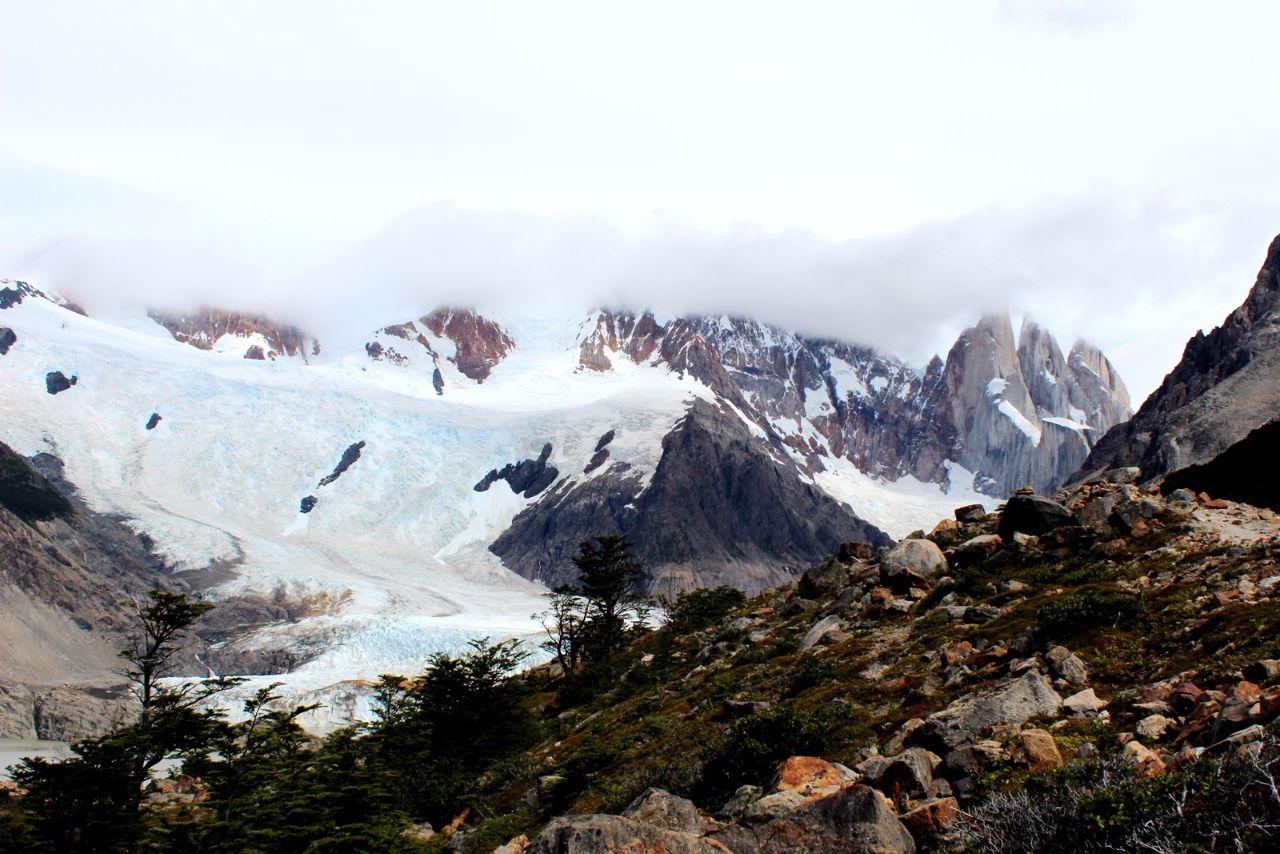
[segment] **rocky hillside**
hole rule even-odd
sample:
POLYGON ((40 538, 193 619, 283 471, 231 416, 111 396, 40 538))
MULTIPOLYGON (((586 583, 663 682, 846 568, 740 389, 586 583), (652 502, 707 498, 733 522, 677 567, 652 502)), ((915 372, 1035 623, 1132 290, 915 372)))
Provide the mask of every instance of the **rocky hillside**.
POLYGON ((1280 519, 1271 511, 1179 490, 1167 496, 1125 482, 1139 476, 1132 468, 1048 497, 1021 492, 995 515, 967 506, 926 536, 871 554, 853 546, 814 565, 796 582, 761 595, 700 629, 683 620, 637 639, 613 679, 587 698, 551 666, 528 675, 545 710, 557 719, 554 735, 530 753, 526 774, 492 781, 486 814, 433 841, 448 851, 493 851, 495 833, 528 828, 499 851, 574 852, 652 850, 712 852, 874 851, 1187 850, 1180 846, 1251 838, 1264 851, 1277 832, 1257 816, 1280 816, 1280 801, 1250 788, 1246 777, 1279 763, 1275 730, 1280 711, 1280 519), (1189 784, 1218 792, 1220 802, 1163 800, 1189 784))
POLYGON ((1112 429, 1096 446, 1082 468, 1083 473, 1116 466, 1139 466, 1145 479, 1209 460, 1263 424, 1280 416, 1280 281, 1280 235, 1271 244, 1256 281, 1243 303, 1208 335, 1199 332, 1189 340, 1181 360, 1128 423, 1112 429))

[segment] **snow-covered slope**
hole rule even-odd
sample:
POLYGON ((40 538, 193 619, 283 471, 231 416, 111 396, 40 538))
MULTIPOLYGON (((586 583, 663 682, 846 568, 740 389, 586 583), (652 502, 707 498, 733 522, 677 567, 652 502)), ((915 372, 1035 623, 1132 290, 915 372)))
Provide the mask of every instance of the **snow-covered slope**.
MULTIPOLYGON (((118 514, 147 536, 176 577, 234 614, 241 608, 286 616, 233 623, 206 653, 211 670, 292 671, 272 678, 358 711, 361 681, 387 671, 413 672, 435 651, 459 649, 475 636, 533 636, 544 587, 562 569, 544 564, 548 553, 563 563, 567 540, 549 553, 534 541, 546 529, 650 532, 651 546, 685 501, 701 506, 705 544, 683 543, 667 567, 674 586, 710 578, 756 584, 792 573, 843 538, 897 536, 932 525, 961 504, 996 500, 974 491, 975 469, 950 459, 949 432, 932 423, 955 412, 928 408, 946 386, 938 366, 922 373, 861 347, 809 340, 750 321, 700 317, 657 321, 652 315, 510 316, 444 309, 376 331, 359 351, 332 354, 294 327, 231 312, 93 319, 27 288, 0 286, 0 329, 13 337, 0 361, 0 438, 22 454, 51 453, 95 510, 118 514), (777 526, 775 531, 729 517, 750 505, 777 526)), ((1048 409, 1035 415, 1079 444, 1082 432, 1048 409)))

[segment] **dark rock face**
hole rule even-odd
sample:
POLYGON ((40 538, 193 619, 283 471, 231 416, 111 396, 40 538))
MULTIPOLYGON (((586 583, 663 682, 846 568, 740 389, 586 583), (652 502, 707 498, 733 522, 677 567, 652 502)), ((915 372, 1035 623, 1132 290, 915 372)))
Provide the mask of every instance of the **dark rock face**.
POLYGON ((1280 457, 1276 452, 1280 445, 1280 419, 1251 431, 1245 438, 1231 446, 1207 463, 1192 466, 1170 473, 1161 484, 1161 492, 1166 495, 1180 488, 1186 488, 1196 492, 1206 492, 1212 497, 1247 503, 1280 511, 1280 457))
POLYGON ((148 419, 145 425, 145 430, 154 430, 163 418, 157 413, 153 412, 148 419))
POLYGON ((1006 504, 999 521, 999 536, 1006 541, 1011 541, 1015 532, 1039 536, 1061 527, 1075 525, 1075 519, 1070 510, 1060 504, 1042 496, 1021 493, 1013 495, 1006 504))
POLYGON ((735 415, 704 401, 695 401, 684 420, 664 439, 662 457, 647 488, 627 466, 617 463, 585 483, 555 488, 520 514, 491 547, 509 569, 554 586, 576 580, 578 571, 569 559, 583 539, 602 534, 624 534, 636 545, 636 553, 649 569, 651 590, 669 592, 724 583, 751 590, 792 579, 799 568, 811 565, 851 540, 888 546, 890 538, 815 487, 803 481, 794 465, 771 454, 735 415))
POLYGON ((1081 468, 1080 477, 1108 468, 1139 466, 1144 480, 1211 459, 1265 423, 1280 418, 1280 309, 1280 235, 1271 244, 1256 281, 1243 304, 1207 335, 1198 332, 1188 342, 1181 360, 1128 423, 1112 428, 1094 449, 1081 468))
POLYGON ((250 360, 265 361, 267 356, 260 345, 251 345, 245 352, 243 358, 250 360))
POLYGON ((38 293, 24 282, 18 281, 7 287, 0 288, 0 310, 5 310, 22 303, 26 297, 38 293))
POLYGON ((69 389, 78 383, 78 377, 74 375, 68 379, 61 371, 53 371, 46 374, 46 386, 47 392, 51 395, 55 395, 69 389))
POLYGON ((537 459, 527 459, 518 463, 508 464, 500 470, 491 470, 473 487, 476 492, 485 492, 495 483, 500 480, 506 481, 514 493, 521 494, 526 498, 531 498, 542 492, 558 479, 559 471, 547 462, 553 449, 551 443, 546 443, 537 459))
POLYGON ((306 514, 311 512, 317 504, 318 500, 315 495, 307 495, 300 500, 300 505, 299 509, 301 513, 306 514))
POLYGON ((432 384, 438 396, 443 395, 444 391, 444 384, 443 377, 438 367, 433 369, 432 378, 432 384))
POLYGON ((74 515, 72 505, 49 480, 33 468, 29 461, 19 455, 6 445, 0 442, 0 506, 24 520, 29 522, 59 518, 68 518, 74 515))
POLYGON ((0 327, 0 355, 7 355, 10 349, 17 341, 16 333, 12 329, 5 327, 0 327))
POLYGON ((318 482, 317 487, 323 487, 334 482, 344 473, 360 458, 362 449, 366 446, 366 442, 362 440, 348 446, 344 451, 339 462, 333 471, 318 482))

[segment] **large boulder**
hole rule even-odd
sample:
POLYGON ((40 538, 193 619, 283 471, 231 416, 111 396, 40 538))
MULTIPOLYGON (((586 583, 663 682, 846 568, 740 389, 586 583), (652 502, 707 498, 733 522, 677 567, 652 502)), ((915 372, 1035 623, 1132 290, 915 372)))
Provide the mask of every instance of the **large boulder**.
POLYGON ((933 747, 954 748, 973 740, 992 727, 1002 725, 1023 724, 1034 717, 1057 715, 1062 708, 1062 700, 1045 676, 1032 669, 1020 677, 1010 681, 988 694, 959 700, 945 709, 930 716, 918 733, 916 740, 933 747))
POLYGON ((901 542, 883 554, 880 562, 882 579, 890 580, 900 573, 911 573, 927 578, 947 571, 947 562, 940 548, 931 541, 923 539, 908 539, 901 542))
POLYGON ((834 596, 850 585, 850 571, 838 562, 833 560, 827 560, 808 569, 800 578, 797 587, 797 593, 801 598, 815 600, 834 596))
POLYGON ((724 849, 695 834, 671 830, 621 816, 601 815, 563 816, 551 821, 528 848, 528 854, 634 854, 638 852, 664 852, 668 854, 722 854, 724 849))
POLYGON ((790 815, 754 826, 730 825, 709 835, 722 854, 725 849, 735 852, 754 852, 758 854, 792 854, 802 850, 812 854, 847 854, 851 852, 868 852, 872 854, 913 854, 916 849, 914 840, 897 816, 884 795, 865 785, 855 783, 790 815))
POLYGON ((1009 499, 1001 514, 998 529, 1000 536, 1006 541, 1012 541, 1014 533, 1021 533, 1037 536, 1043 535, 1058 528, 1076 524, 1073 515, 1066 507, 1045 497, 1020 491, 1009 499))
POLYGON ((0 327, 0 355, 7 355, 12 345, 16 343, 17 339, 16 333, 12 329, 5 327, 0 327))
POLYGON ((631 803, 623 812, 624 817, 658 827, 690 834, 699 834, 702 830, 702 823, 696 807, 691 801, 674 795, 664 790, 651 787, 631 803))

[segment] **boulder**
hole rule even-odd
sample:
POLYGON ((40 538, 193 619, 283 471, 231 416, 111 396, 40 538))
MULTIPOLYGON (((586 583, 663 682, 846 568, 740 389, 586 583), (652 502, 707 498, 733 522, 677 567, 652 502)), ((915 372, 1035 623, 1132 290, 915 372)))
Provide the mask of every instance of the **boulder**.
POLYGON ((905 750, 891 761, 871 784, 897 800, 902 797, 919 797, 924 795, 933 779, 933 773, 940 761, 938 757, 919 747, 905 750))
POLYGON ((1094 497, 1085 501, 1074 513, 1075 523, 1079 526, 1101 533, 1109 531, 1111 527, 1110 517, 1115 505, 1115 497, 1109 494, 1094 497))
POLYGON ((702 821, 695 806, 691 801, 674 795, 662 789, 651 787, 631 803, 622 813, 624 817, 649 825, 690 834, 699 834, 702 830, 702 821))
POLYGON ((885 552, 880 559, 882 578, 890 578, 897 572, 907 570, 925 578, 946 572, 947 562, 940 548, 931 541, 923 539, 907 539, 885 552))
POLYGON ((932 741, 946 747, 956 747, 977 736, 989 728, 1000 725, 1022 724, 1034 717, 1055 715, 1061 710, 1062 700, 1047 679, 1037 671, 1031 670, 984 696, 965 698, 930 716, 920 732, 925 743, 932 741))
POLYGON ((17 339, 16 333, 12 329, 5 327, 0 327, 0 355, 7 355, 12 345, 16 343, 17 339))
POLYGON ((1161 714, 1153 714, 1141 719, 1134 728, 1138 736, 1148 742, 1159 740, 1177 725, 1175 721, 1161 714))
POLYGON ((1063 708, 1068 714, 1077 716, 1097 713, 1107 706, 1107 702, 1097 697, 1093 688, 1088 688, 1070 696, 1063 701, 1063 708))
POLYGON ((775 772, 771 786, 765 794, 749 804, 743 812, 743 819, 748 822, 764 822, 789 816, 815 801, 829 796, 860 779, 858 774, 843 766, 814 757, 802 756, 793 756, 784 761, 775 772))
POLYGON ((926 834, 936 834, 948 831, 954 827, 958 816, 958 804, 955 798, 949 796, 928 800, 901 816, 901 822, 915 835, 926 834))
POLYGON ((603 852, 663 852, 673 854, 723 854, 723 849, 695 834, 670 830, 620 816, 602 815, 577 815, 553 819, 527 849, 530 854, 599 854, 603 852))
POLYGON ((1051 671, 1054 676, 1062 679, 1074 686, 1084 686, 1088 680, 1087 669, 1082 660, 1065 647, 1058 646, 1051 649, 1046 656, 1051 671))
POLYGON ((1072 514, 1066 507, 1047 498, 1033 494, 1018 493, 1011 497, 1006 504, 1001 514, 998 529, 1000 536, 1006 541, 1011 540, 1015 532, 1039 536, 1061 527, 1076 524, 1072 514))
POLYGON ((800 577, 797 587, 797 594, 804 599, 821 599, 835 595, 850 584, 849 570, 834 561, 825 561, 810 568, 800 577))
POLYGON ((1135 765, 1141 776, 1154 776, 1164 773, 1165 769, 1164 763, 1159 756, 1139 741, 1133 740, 1125 744, 1122 750, 1123 758, 1135 765))
MULTIPOLYGON (((802 850, 812 854, 847 854, 852 851, 879 854, 913 854, 916 849, 914 841, 884 795, 865 785, 854 784, 818 801, 791 815, 754 826, 730 825, 711 833, 707 838, 715 843, 718 851, 751 852, 758 854, 793 854, 802 850)), ((600 847, 594 851, 613 850, 600 847)))
POLYGON ((999 535, 993 534, 986 534, 973 537, 957 546, 953 551, 951 563, 957 568, 962 568, 976 564, 986 559, 1003 545, 1003 541, 999 535))
POLYGON ((1264 684, 1280 678, 1280 659, 1266 659, 1251 664, 1244 668, 1243 674, 1246 679, 1255 683, 1264 684))
POLYGON ((954 514, 956 521, 966 523, 974 523, 983 521, 988 514, 982 504, 970 504, 955 509, 954 514))
POLYGON ((1049 770, 1063 765, 1063 758, 1052 736, 1043 729, 1032 728, 1019 732, 1014 741, 1014 761, 1034 771, 1049 770))
POLYGON ((953 778, 972 777, 992 768, 1005 759, 1005 754, 1000 742, 987 740, 959 747, 948 753, 943 763, 943 769, 947 776, 953 778))
POLYGON ((799 647, 800 651, 808 650, 819 642, 827 633, 841 629, 841 620, 835 614, 824 618, 810 628, 801 641, 799 647))

